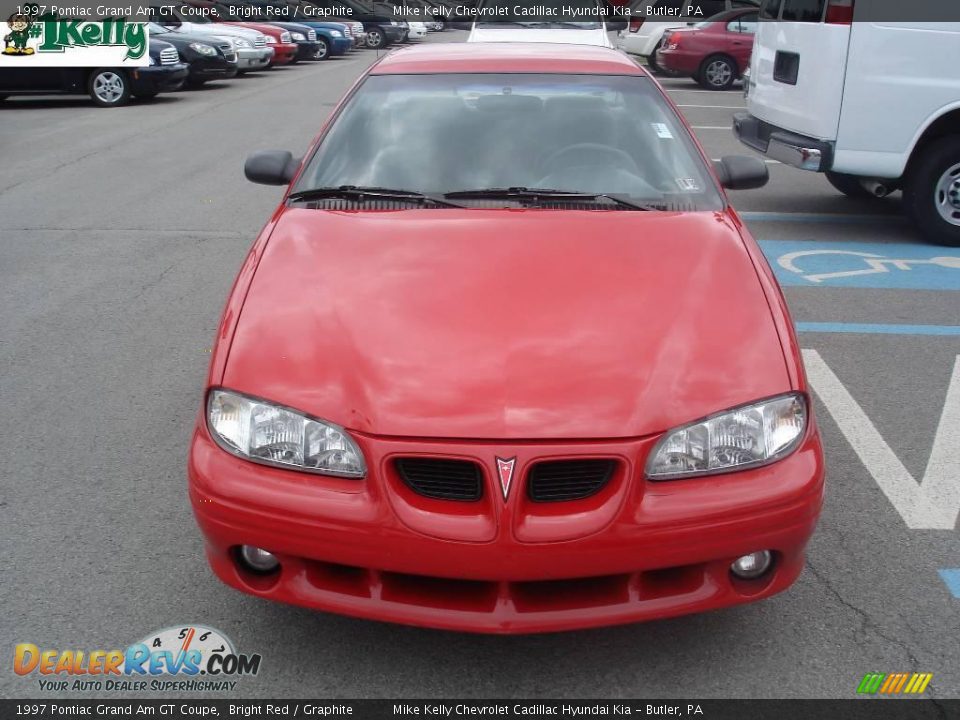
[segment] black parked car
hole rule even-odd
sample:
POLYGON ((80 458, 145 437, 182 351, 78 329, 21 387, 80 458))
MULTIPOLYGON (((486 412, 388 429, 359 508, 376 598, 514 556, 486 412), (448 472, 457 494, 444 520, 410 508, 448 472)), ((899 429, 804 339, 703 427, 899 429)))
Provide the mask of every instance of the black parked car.
POLYGON ((226 40, 212 35, 188 34, 178 33, 155 23, 150 23, 148 27, 151 38, 157 38, 174 46, 177 50, 181 60, 189 65, 187 83, 196 87, 210 80, 234 78, 238 71, 237 53, 232 44, 226 40))
POLYGON ((149 44, 150 65, 146 67, 102 68, 72 67, 40 67, 7 69, 0 73, 0 101, 12 95, 89 94, 95 104, 102 107, 114 107, 124 105, 132 95, 139 99, 149 99, 162 92, 170 92, 180 89, 188 76, 188 65, 180 61, 177 49, 169 43, 151 38, 149 44))

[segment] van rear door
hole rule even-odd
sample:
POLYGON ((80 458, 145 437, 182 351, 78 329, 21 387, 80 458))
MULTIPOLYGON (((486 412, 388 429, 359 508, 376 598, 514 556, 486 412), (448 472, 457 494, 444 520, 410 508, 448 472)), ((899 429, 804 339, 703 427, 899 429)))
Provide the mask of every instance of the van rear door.
POLYGON ((828 141, 836 140, 840 118, 854 0, 763 0, 760 11, 760 21, 754 43, 747 107, 750 114, 770 124, 805 136, 828 141))

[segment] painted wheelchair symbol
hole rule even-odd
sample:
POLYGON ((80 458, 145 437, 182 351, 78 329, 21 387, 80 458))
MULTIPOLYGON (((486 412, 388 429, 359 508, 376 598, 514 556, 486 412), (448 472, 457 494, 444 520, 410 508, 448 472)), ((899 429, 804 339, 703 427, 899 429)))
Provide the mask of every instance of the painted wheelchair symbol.
POLYGON ((878 254, 843 250, 809 250, 789 253, 779 257, 777 263, 786 270, 796 274, 813 283, 819 283, 825 280, 883 273, 889 273, 895 270, 910 271, 914 265, 931 265, 951 269, 960 270, 960 256, 941 256, 928 259, 891 259, 878 254), (824 273, 808 274, 795 262, 801 258, 825 255, 842 255, 860 258, 868 267, 864 268, 824 273))

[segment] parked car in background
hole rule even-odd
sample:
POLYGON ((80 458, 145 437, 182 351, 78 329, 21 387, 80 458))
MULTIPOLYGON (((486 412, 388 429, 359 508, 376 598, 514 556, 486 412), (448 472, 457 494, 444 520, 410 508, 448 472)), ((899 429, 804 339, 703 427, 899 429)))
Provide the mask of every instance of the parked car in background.
POLYGON ((182 5, 150 6, 150 18, 154 23, 183 34, 206 36, 213 35, 231 40, 237 55, 238 74, 265 69, 270 65, 274 56, 274 50, 268 46, 266 36, 254 30, 227 23, 216 23, 205 17, 197 17, 182 5))
POLYGON ((428 36, 429 31, 426 24, 427 23, 417 21, 408 21, 408 40, 421 40, 428 36))
POLYGON ((303 20, 299 23, 305 25, 316 31, 316 41, 320 47, 313 59, 318 60, 326 59, 328 57, 344 55, 354 47, 354 41, 351 35, 351 28, 348 23, 334 22, 326 22, 303 20))
POLYGON ((691 25, 696 22, 706 19, 726 10, 741 8, 757 10, 761 0, 699 0, 695 3, 688 0, 657 0, 649 5, 648 12, 645 16, 631 17, 627 27, 618 34, 617 47, 626 52, 642 56, 653 71, 659 74, 671 74, 657 63, 656 54, 662 43, 666 31, 691 25), (689 8, 696 8, 703 14, 697 15, 688 15, 689 8))
POLYGON ((181 61, 187 63, 188 67, 187 85, 199 86, 210 80, 235 78, 238 71, 237 55, 232 41, 215 35, 189 34, 176 32, 155 23, 148 23, 150 37, 172 44, 177 50, 181 61))
POLYGON ((180 90, 188 75, 188 64, 181 62, 176 46, 151 37, 149 43, 150 65, 146 67, 124 68, 53 67, 5 68, 0 74, 0 101, 15 95, 88 94, 95 105, 103 107, 115 107, 125 105, 132 96, 145 101, 160 93, 180 90))
MULTIPOLYGON (((852 197, 881 197, 902 188, 904 211, 928 240, 960 248, 960 89, 955 61, 960 43, 960 22, 876 22, 871 3, 848 0, 764 0, 754 46, 747 97, 747 112, 735 115, 733 128, 742 142, 776 160, 810 171, 823 172, 837 190, 852 197)), ((941 0, 912 0, 909 12, 916 18, 935 18, 943 7, 941 0)))
POLYGON ((602 11, 607 8, 603 0, 543 0, 535 5, 543 10, 527 18, 515 14, 514 10, 517 6, 514 0, 483 0, 480 7, 486 11, 503 10, 503 15, 490 14, 494 19, 474 22, 467 42, 543 42, 593 45, 603 47, 612 47, 607 32, 627 27, 625 22, 604 20, 602 11), (571 16, 569 7, 584 11, 583 17, 597 17, 602 19, 594 21, 568 21, 563 18, 571 16))
POLYGON ((723 12, 705 21, 699 22, 692 27, 669 30, 665 33, 663 42, 656 56, 656 65, 677 75, 691 76, 704 88, 712 90, 728 90, 749 66, 751 52, 758 22, 758 11, 754 9, 737 9, 723 12))
POLYGON ((367 47, 376 48, 384 48, 391 44, 402 42, 408 33, 404 23, 395 20, 390 13, 377 12, 372 6, 365 3, 361 0, 302 0, 298 4, 309 4, 330 13, 327 17, 332 20, 347 20, 361 22, 367 35, 366 40, 367 47), (349 10, 348 14, 343 14, 343 10, 349 10))
POLYGON ((298 45, 294 43, 290 32, 273 24, 255 22, 239 21, 232 19, 236 17, 228 6, 209 0, 184 0, 181 4, 181 13, 189 17, 205 16, 217 23, 229 27, 239 27, 254 30, 265 36, 267 45, 273 49, 274 53, 269 66, 281 66, 297 61, 298 45))

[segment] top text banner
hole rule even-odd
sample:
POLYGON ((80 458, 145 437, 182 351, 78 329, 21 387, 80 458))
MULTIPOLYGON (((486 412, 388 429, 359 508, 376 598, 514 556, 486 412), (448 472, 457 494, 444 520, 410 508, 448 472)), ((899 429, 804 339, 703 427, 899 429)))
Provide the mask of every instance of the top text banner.
MULTIPOLYGON (((723 0, 290 0, 56 0, 52 2, 26 2, 22 0, 0 0, 0 21, 10 22, 13 15, 35 16, 53 14, 68 20, 91 21, 123 18, 130 22, 161 21, 165 18, 204 18, 208 21, 232 22, 255 21, 260 22, 341 20, 360 20, 365 22, 438 20, 511 24, 622 21, 641 18, 660 21, 674 21, 680 24, 708 19, 726 6, 723 0)), ((902 23, 960 22, 960 2, 952 0, 855 0, 853 22, 902 23)), ((760 20, 818 22, 825 17, 828 0, 762 0, 760 20)))

